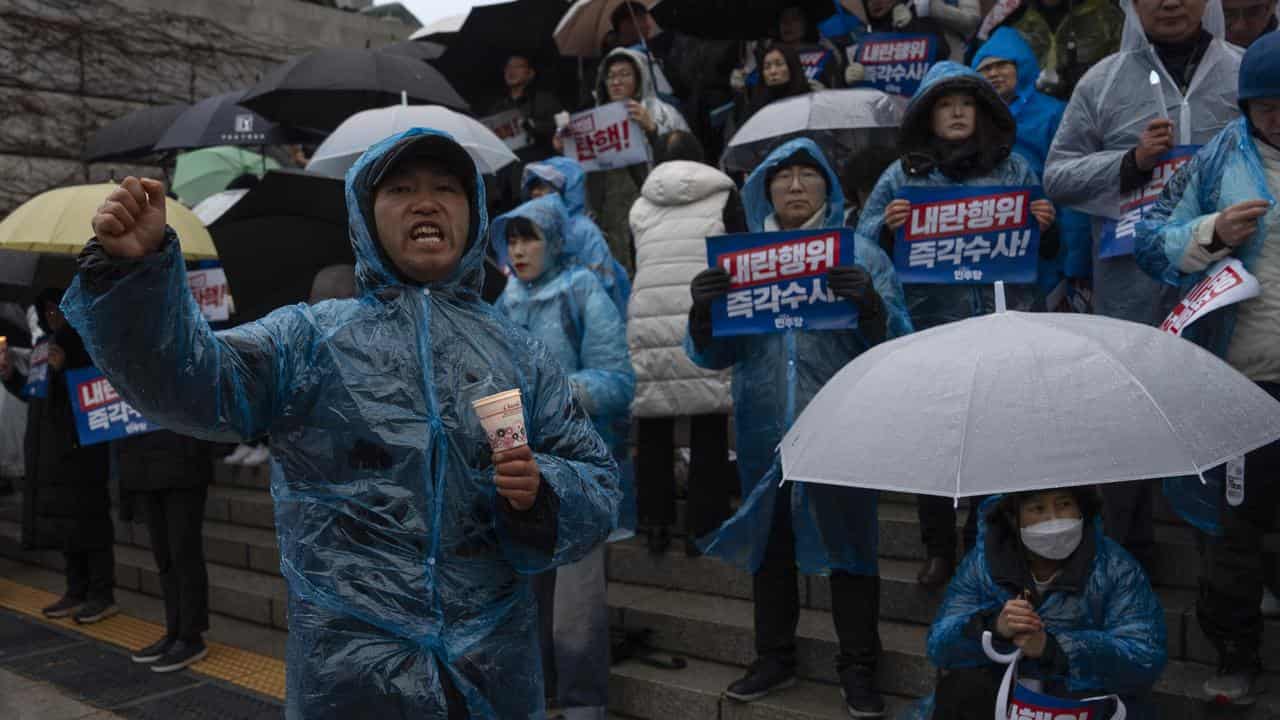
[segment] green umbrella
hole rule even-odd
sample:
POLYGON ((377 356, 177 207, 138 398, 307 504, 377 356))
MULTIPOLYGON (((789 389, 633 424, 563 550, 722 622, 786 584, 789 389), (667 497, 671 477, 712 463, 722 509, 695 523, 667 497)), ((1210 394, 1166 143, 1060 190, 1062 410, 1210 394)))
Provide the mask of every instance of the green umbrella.
POLYGON ((226 146, 216 146, 178 154, 171 188, 187 206, 193 206, 206 198, 227 188, 232 181, 244 174, 250 174, 260 177, 269 169, 277 169, 281 166, 274 160, 238 147, 226 146))

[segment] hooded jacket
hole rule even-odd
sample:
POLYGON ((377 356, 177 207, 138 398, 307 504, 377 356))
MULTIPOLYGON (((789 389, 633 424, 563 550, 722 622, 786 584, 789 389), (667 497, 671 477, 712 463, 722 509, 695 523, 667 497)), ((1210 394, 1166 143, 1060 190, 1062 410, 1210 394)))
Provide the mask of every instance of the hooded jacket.
POLYGON ((591 271, 574 264, 563 240, 568 215, 558 195, 548 195, 525 203, 494 221, 491 235, 494 248, 507 263, 508 225, 515 218, 528 218, 541 233, 545 244, 543 273, 529 284, 513 275, 495 306, 500 313, 541 342, 566 372, 574 396, 610 448, 623 473, 623 522, 618 525, 634 531, 635 521, 634 493, 625 468, 631 465, 629 454, 629 411, 635 392, 635 376, 628 351, 625 322, 591 271))
MULTIPOLYGON (((870 195, 859 218, 857 233, 861 241, 873 244, 881 239, 886 208, 903 187, 994 186, 1038 186, 1039 178, 1030 164, 1019 155, 1011 153, 1015 142, 1015 126, 1008 109, 984 78, 973 70, 953 62, 942 62, 930 69, 907 108, 900 134, 899 146, 905 158, 894 162, 883 174, 870 195), (932 134, 931 111, 936 100, 949 91, 971 91, 978 100, 978 111, 988 115, 997 134, 994 158, 1002 158, 991 171, 961 180, 951 178, 935 165, 931 165, 927 152, 932 134)), ((995 311, 993 287, 982 285, 906 284, 905 298, 913 326, 918 330, 995 311)), ((1033 310, 1043 305, 1040 289, 1035 283, 1005 285, 1008 309, 1033 310)))
POLYGON ((1094 309, 1098 314, 1149 324, 1159 324, 1177 299, 1176 293, 1144 274, 1132 257, 1098 258, 1098 246, 1103 220, 1119 218, 1124 195, 1121 190, 1121 167, 1127 153, 1135 147, 1148 124, 1163 112, 1175 123, 1176 145, 1204 144, 1240 114, 1235 99, 1241 51, 1224 42, 1220 0, 1208 0, 1202 26, 1214 36, 1192 76, 1185 95, 1161 63, 1134 10, 1127 5, 1121 50, 1101 61, 1085 74, 1072 96, 1050 150, 1044 173, 1045 192, 1056 202, 1092 215, 1094 309), (1154 87, 1149 80, 1153 71, 1161 82, 1154 87))
POLYGON ((460 158, 461 147, 443 133, 416 127, 372 146, 346 174, 346 195, 359 298, 280 308, 259 321, 214 334, 202 318, 188 290, 175 234, 163 249, 133 262, 98 258, 99 271, 86 255, 63 308, 118 391, 147 418, 176 431, 215 441, 235 441, 271 433, 273 455, 281 466, 272 486, 283 573, 290 587, 286 716, 292 719, 446 717, 447 697, 456 691, 453 713, 475 718, 540 718, 544 701, 532 594, 527 576, 583 557, 610 534, 619 501, 618 470, 552 353, 480 300, 487 221, 484 187, 479 171, 467 179, 472 225, 460 263, 446 279, 424 285, 402 280, 381 249, 372 218, 374 165, 405 138, 429 134, 448 157, 460 158), (513 510, 495 492, 490 448, 471 402, 512 388, 520 389, 530 444, 543 481, 535 505, 524 514, 513 510))
MULTIPOLYGON (((1142 698, 1160 677, 1167 661, 1165 613, 1139 563, 1114 541, 1104 535, 1100 517, 1086 518, 1083 541, 1035 604, 1054 649, 1033 665, 1050 695, 1079 698, 1114 693, 1123 698, 1131 718, 1151 718, 1154 711, 1142 698)), ((1002 674, 1005 666, 990 662, 981 646, 982 631, 991 629, 1003 605, 1027 588, 1028 573, 1020 539, 1002 523, 991 521, 1003 496, 992 496, 980 508, 977 542, 952 578, 927 638, 929 660, 940 669, 987 667, 1002 674)), ((930 700, 924 701, 917 717, 930 718, 930 700)))
POLYGON ((696 367, 682 349, 686 319, 692 303, 688 288, 694 276, 707 266, 705 237, 725 233, 724 212, 735 186, 728 176, 707 165, 686 161, 671 161, 658 165, 645 181, 641 196, 631 208, 630 223, 636 246, 637 266, 634 295, 629 309, 628 340, 637 374, 637 389, 633 412, 637 417, 669 417, 730 412, 729 373, 709 371, 696 367))
MULTIPOLYGON (((631 284, 624 267, 613 258, 603 234, 587 212, 585 182, 586 174, 579 163, 569 158, 558 156, 526 165, 523 172, 522 195, 527 200, 534 184, 540 182, 550 185, 559 193, 566 207, 568 215, 563 234, 565 261, 571 264, 578 264, 592 271, 625 319, 627 306, 631 292, 631 284)), ((505 266, 505 246, 498 248, 499 263, 505 266)))
MULTIPOLYGON (((814 574, 837 570, 874 575, 877 567, 876 496, 875 492, 791 482, 779 490, 775 449, 800 412, 835 373, 870 346, 858 330, 808 331, 791 329, 781 333, 715 338, 699 349, 686 334, 685 350, 696 365, 713 370, 733 369, 732 390, 736 424, 739 472, 744 502, 739 511, 705 542, 705 551, 754 572, 760 567, 769 535, 777 492, 790 492, 795 535, 797 564, 802 572, 814 574)), ((774 168, 797 153, 807 155, 826 177, 828 191, 824 216, 815 219, 815 227, 839 227, 844 214, 844 198, 838 178, 815 142, 798 138, 780 146, 749 176, 742 192, 749 230, 759 233, 775 223, 766 181, 774 168)), ((902 292, 891 263, 879 247, 860 238, 855 241, 854 262, 868 271, 885 306, 889 339, 912 332, 902 301, 902 292)))
POLYGON ((615 57, 627 57, 636 71, 637 99, 649 112, 657 126, 655 136, 660 136, 675 130, 689 131, 689 127, 685 119, 677 109, 659 98, 652 76, 648 61, 641 53, 631 49, 619 47, 609 52, 601 62, 598 70, 597 99, 599 104, 608 103, 607 79, 605 69, 615 57))

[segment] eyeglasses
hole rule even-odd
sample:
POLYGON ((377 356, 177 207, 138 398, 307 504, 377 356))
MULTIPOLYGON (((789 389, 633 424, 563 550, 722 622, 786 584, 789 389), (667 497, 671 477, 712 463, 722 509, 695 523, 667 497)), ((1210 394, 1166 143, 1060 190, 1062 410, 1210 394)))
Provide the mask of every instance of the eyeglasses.
POLYGON ((821 173, 811 169, 802 169, 798 171, 786 170, 779 171, 772 180, 771 187, 788 187, 798 180, 804 188, 813 188, 825 184, 826 180, 821 173))
POLYGON ((607 82, 611 83, 620 82, 626 80, 634 79, 635 75, 633 71, 626 69, 628 70, 613 71, 609 72, 606 77, 607 82))

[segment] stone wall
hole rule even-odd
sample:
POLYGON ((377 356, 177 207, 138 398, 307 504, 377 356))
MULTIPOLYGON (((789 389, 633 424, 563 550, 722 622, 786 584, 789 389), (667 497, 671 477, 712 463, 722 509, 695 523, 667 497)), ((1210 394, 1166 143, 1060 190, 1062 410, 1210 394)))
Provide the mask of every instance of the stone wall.
POLYGON ((80 157, 87 138, 97 127, 143 106, 193 100, 253 84, 266 69, 294 54, 321 47, 377 47, 407 38, 412 29, 400 24, 293 0, 0 0, 0 177, 0 218, 34 194, 57 186, 105 180, 138 172, 158 173, 158 169, 118 163, 82 163, 80 157))

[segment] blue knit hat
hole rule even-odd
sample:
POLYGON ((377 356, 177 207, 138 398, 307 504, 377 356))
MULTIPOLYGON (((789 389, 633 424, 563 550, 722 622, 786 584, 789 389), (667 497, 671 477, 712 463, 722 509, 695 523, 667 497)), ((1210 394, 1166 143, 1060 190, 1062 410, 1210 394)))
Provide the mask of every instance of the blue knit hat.
POLYGON ((1254 42, 1245 53, 1239 71, 1238 99, 1243 110, 1245 101, 1253 99, 1270 98, 1280 98, 1280 31, 1273 31, 1263 35, 1254 42))

